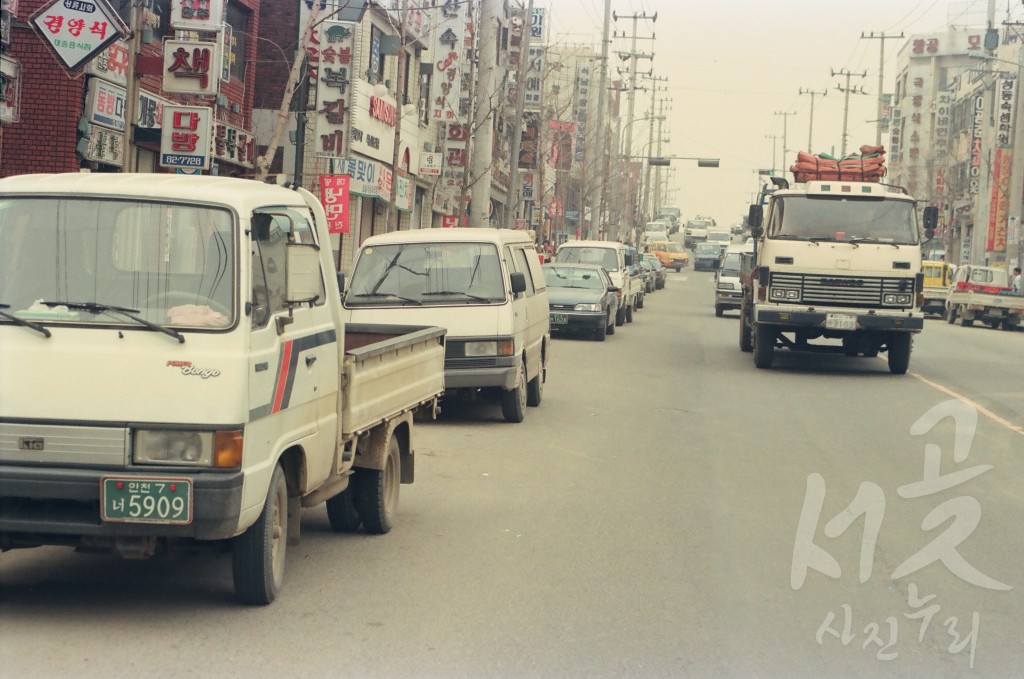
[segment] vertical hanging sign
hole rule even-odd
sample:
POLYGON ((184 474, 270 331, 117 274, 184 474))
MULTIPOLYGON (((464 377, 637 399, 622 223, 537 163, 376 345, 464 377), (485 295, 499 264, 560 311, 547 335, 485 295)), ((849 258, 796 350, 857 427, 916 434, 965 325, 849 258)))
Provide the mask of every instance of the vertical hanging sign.
POLYGON ((344 142, 348 129, 352 95, 352 74, 351 70, 354 45, 354 24, 346 22, 326 21, 321 23, 316 33, 312 37, 307 56, 310 73, 315 75, 315 95, 314 154, 319 157, 341 157, 345 152, 344 142))
POLYGON ((225 11, 224 0, 171 0, 170 24, 175 30, 216 32, 220 31, 225 11))
POLYGON ((345 234, 349 233, 349 193, 351 177, 347 175, 320 175, 321 200, 326 212, 329 233, 345 234))

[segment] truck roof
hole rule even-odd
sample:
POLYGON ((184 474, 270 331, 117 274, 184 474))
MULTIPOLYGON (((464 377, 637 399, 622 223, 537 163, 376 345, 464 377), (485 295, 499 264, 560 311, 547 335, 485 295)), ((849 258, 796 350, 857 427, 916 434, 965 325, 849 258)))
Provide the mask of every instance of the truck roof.
POLYGON ((825 197, 832 196, 843 196, 851 198, 875 198, 900 199, 914 202, 913 198, 901 187, 874 182, 840 181, 842 180, 828 181, 815 180, 810 182, 792 184, 787 188, 774 190, 770 195, 775 196, 798 195, 813 195, 825 197))
POLYGON ((0 192, 5 197, 13 195, 50 195, 62 197, 83 197, 124 198, 180 201, 198 203, 229 205, 243 211, 271 205, 306 206, 302 196, 295 191, 280 186, 258 182, 254 180, 215 176, 142 173, 57 173, 18 175, 0 179, 0 192))

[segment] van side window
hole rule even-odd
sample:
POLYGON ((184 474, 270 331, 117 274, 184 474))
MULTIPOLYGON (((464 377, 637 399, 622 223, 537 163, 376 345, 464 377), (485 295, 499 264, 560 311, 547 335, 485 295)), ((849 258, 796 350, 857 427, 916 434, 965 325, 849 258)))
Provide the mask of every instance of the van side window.
POLYGON ((532 276, 535 289, 539 291, 544 291, 546 287, 542 266, 536 249, 532 246, 526 246, 525 251, 530 273, 532 276))
MULTIPOLYGON (((526 288, 525 295, 529 297, 535 294, 534 278, 530 267, 526 252, 522 247, 514 247, 513 251, 516 269, 524 274, 526 281, 526 288)), ((533 254, 534 260, 536 260, 536 254, 533 254)))

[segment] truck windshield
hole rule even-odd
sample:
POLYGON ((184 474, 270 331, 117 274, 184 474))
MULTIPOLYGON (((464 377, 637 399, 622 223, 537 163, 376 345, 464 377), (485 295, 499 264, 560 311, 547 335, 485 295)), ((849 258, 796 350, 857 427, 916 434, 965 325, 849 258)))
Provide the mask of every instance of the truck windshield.
POLYGON ((914 204, 906 200, 882 200, 821 198, 801 196, 785 196, 776 199, 768 233, 770 238, 784 238, 796 240, 817 240, 855 242, 861 240, 896 244, 918 244, 914 204))
POLYGON ((486 304, 505 303, 506 297, 497 248, 493 243, 450 243, 426 242, 379 245, 364 247, 359 256, 345 299, 346 306, 434 306, 458 304, 486 304))
POLYGON ((190 328, 227 328, 233 324, 235 260, 232 214, 228 210, 192 205, 107 199, 67 199, 48 197, 11 197, 0 199, 0 301, 11 306, 6 312, 35 323, 75 323, 190 328), (109 313, 122 308, 126 313, 109 313))

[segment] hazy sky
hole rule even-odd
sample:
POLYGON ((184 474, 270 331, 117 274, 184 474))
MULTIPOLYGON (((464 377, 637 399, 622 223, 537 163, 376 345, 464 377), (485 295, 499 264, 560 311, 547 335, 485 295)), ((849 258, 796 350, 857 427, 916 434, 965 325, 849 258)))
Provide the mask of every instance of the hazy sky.
MULTIPOLYGON (((895 80, 897 52, 910 35, 941 31, 947 26, 986 26, 988 0, 701 0, 612 0, 612 9, 620 18, 611 24, 612 32, 631 34, 633 13, 657 14, 657 22, 637 21, 639 36, 655 35, 655 41, 639 40, 637 52, 654 52, 653 69, 672 101, 668 117, 669 155, 721 158, 719 169, 697 169, 695 160, 674 160, 673 199, 685 216, 710 215, 726 225, 740 220, 759 185, 757 168, 772 168, 774 134, 775 168, 790 167, 797 152, 808 148, 812 96, 799 94, 801 89, 828 93, 814 98, 813 152, 841 152, 843 123, 845 77, 832 77, 832 71, 847 70, 865 78, 853 77, 849 82, 868 94, 850 94, 847 153, 874 142, 876 116, 881 39, 862 39, 862 34, 905 35, 903 39, 885 39, 885 92, 891 92, 895 80), (788 151, 782 162, 783 131, 788 151)), ((545 7, 549 16, 549 42, 590 44, 599 52, 605 0, 534 0, 535 7, 545 7)), ((1012 9, 1014 20, 1024 18, 1020 0, 995 0, 997 27, 1012 9)), ((648 143, 648 123, 634 124, 634 150, 648 143)), ((650 93, 637 92, 636 116, 646 115, 650 93)), ((612 39, 612 50, 630 50, 628 38, 612 39)), ((610 60, 613 76, 623 62, 613 55, 610 60)), ((650 61, 640 60, 638 70, 650 71, 650 61)))

